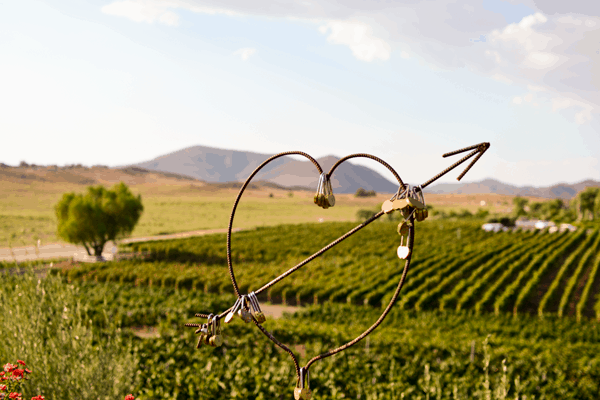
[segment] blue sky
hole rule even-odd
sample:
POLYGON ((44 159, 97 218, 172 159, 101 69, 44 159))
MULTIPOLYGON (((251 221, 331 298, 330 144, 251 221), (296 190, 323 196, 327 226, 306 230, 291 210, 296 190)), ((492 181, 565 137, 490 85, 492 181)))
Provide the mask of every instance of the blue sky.
POLYGON ((13 166, 22 160, 38 164, 122 165, 146 160, 193 144, 266 153, 300 149, 317 157, 364 152, 378 155, 397 168, 407 182, 424 181, 452 162, 440 156, 445 152, 488 140, 493 146, 465 178, 469 181, 490 177, 514 184, 538 186, 600 178, 600 12, 593 2, 570 2, 573 12, 560 3, 486 1, 392 2, 312 0, 303 1, 179 0, 47 1, 24 0, 0 3, 0 131, 3 139, 0 161, 13 166))

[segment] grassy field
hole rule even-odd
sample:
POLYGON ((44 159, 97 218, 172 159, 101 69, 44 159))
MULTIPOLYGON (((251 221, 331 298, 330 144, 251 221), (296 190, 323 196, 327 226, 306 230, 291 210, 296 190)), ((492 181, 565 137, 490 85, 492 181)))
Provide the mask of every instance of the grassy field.
MULTIPOLYGON (((239 189, 203 184, 197 181, 186 181, 170 179, 157 182, 129 183, 133 193, 141 195, 145 210, 132 235, 137 237, 207 229, 226 228, 233 203, 239 189)), ((0 180, 0 247, 32 245, 39 239, 44 243, 59 241, 55 234, 56 224, 53 207, 65 192, 85 192, 87 185, 67 182, 14 181, 0 180)), ((325 210, 313 204, 313 191, 288 191, 263 187, 253 190, 249 190, 241 202, 236 215, 235 226, 243 228, 324 221, 355 221, 357 211, 361 209, 375 209, 390 196, 381 194, 373 198, 357 198, 349 194, 336 194, 336 207, 325 210)), ((465 209, 474 212, 483 207, 491 213, 510 212, 512 196, 489 195, 429 195, 426 200, 439 210, 465 209), (485 201, 486 205, 482 207, 481 201, 485 201)), ((112 185, 108 181, 105 186, 112 185)))

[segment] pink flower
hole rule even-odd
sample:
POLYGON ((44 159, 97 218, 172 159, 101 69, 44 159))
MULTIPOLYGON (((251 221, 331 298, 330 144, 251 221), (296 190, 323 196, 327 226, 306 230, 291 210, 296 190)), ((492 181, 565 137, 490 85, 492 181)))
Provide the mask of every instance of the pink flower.
POLYGON ((20 393, 12 392, 14 393, 10 393, 9 396, 10 399, 16 399, 21 397, 23 395, 20 393))
POLYGON ((3 384, 1 385, 0 386, 0 391, 3 391, 7 389, 7 386, 3 384))
POLYGON ((18 363, 24 366, 27 364, 25 362, 21 360, 17 360, 17 364, 18 363))
POLYGON ((4 371, 9 372, 10 370, 11 372, 14 367, 12 364, 9 363, 5 364, 3 368, 4 368, 4 371))
POLYGON ((32 399, 30 400, 45 400, 45 398, 41 395, 37 395, 39 396, 32 397, 32 399))
POLYGON ((135 398, 132 394, 128 394, 127 397, 126 395, 124 400, 135 400, 135 398))

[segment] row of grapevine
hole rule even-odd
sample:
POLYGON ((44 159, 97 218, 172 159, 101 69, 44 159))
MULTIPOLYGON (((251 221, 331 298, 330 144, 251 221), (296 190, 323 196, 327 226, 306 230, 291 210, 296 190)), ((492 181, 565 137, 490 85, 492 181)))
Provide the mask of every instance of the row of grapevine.
POLYGON ((506 264, 528 252, 540 244, 539 235, 537 238, 533 237, 529 237, 525 240, 521 239, 513 248, 508 250, 508 254, 501 255, 498 259, 493 259, 477 268, 470 276, 466 277, 456 284, 452 290, 441 297, 439 306, 440 310, 450 309, 455 308, 459 310, 473 297, 477 295, 489 281, 490 278, 506 264))
MULTIPOLYGON (((578 321, 581 321, 583 315, 583 311, 588 301, 588 297, 590 296, 590 291, 594 282, 596 282, 598 274, 598 270, 600 267, 600 252, 597 252, 594 261, 587 278, 582 294, 576 307, 576 316, 578 321)), ((600 297, 596 292, 596 296, 598 300, 596 304, 594 309, 595 313, 595 317, 600 321, 600 297)))
POLYGON ((542 265, 549 255, 553 255, 554 258, 563 251, 567 250, 577 243, 586 233, 582 230, 578 233, 572 236, 557 249, 550 247, 538 255, 534 257, 527 267, 520 271, 514 280, 504 289, 503 293, 498 297, 494 303, 494 311, 497 315, 507 304, 512 298, 516 296, 520 288, 522 280, 526 278, 530 272, 542 265))
MULTIPOLYGON (((562 281, 594 241, 584 230, 573 233, 550 234, 541 232, 511 232, 489 233, 472 223, 448 223, 444 221, 428 221, 417 225, 415 247, 410 271, 398 301, 399 308, 420 310, 435 309, 475 310, 478 314, 485 310, 522 312, 534 308, 546 311, 551 295, 544 291, 553 274, 558 273, 548 291, 558 292, 562 281)), ((394 223, 378 222, 372 224, 260 294, 262 300, 294 304, 333 302, 384 306, 388 303, 401 276, 404 264, 394 253, 399 242, 394 223)), ((192 289, 210 293, 233 293, 224 257, 216 252, 217 247, 224 253, 224 234, 204 237, 154 243, 136 244, 138 250, 143 249, 154 254, 151 261, 134 260, 71 268, 62 272, 70 279, 119 282, 143 285, 192 289)), ((241 293, 256 290, 353 226, 342 223, 312 225, 281 226, 236 233, 234 237, 233 256, 236 277, 241 293)), ((571 280, 581 286, 581 271, 587 264, 583 263, 571 280)), ((594 297, 595 286, 590 286, 586 297, 594 297)), ((584 276, 589 276, 592 272, 588 267, 584 276)))
POLYGON ((579 277, 582 271, 592 256, 592 255, 596 253, 600 241, 600 237, 599 235, 593 246, 590 247, 583 256, 573 274, 567 283, 567 284, 561 298, 558 313, 559 316, 563 316, 564 311, 568 301, 575 286, 579 280, 579 277))
MULTIPOLYGON (((520 290, 513 308, 513 313, 517 314, 522 303, 532 291, 538 285, 543 274, 562 259, 566 258, 573 247, 577 245, 581 237, 585 238, 585 233, 582 229, 581 232, 575 236, 573 244, 566 245, 557 249, 546 259, 544 261, 541 266, 535 269, 531 277, 520 290)), ((583 248, 588 241, 584 240, 582 245, 578 248, 583 248)), ((594 235, 588 235, 589 239, 594 235)))
POLYGON ((588 249, 595 237, 595 235, 589 235, 581 246, 575 251, 571 253, 562 265, 540 302, 538 308, 538 314, 541 318, 544 314, 544 311, 548 311, 547 308, 548 304, 557 293, 559 285, 562 281, 563 276, 567 274, 571 267, 575 265, 584 251, 588 249))

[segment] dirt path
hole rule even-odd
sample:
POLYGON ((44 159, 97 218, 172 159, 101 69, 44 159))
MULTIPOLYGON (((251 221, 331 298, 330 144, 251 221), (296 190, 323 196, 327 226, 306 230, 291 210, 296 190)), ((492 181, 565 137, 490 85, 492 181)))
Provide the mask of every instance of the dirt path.
MULTIPOLYGON (((0 248, 0 261, 16 261, 20 262, 41 259, 52 259, 82 257, 87 254, 84 247, 63 243, 50 243, 38 247, 34 246, 30 246, 9 248, 0 248)), ((199 230, 166 235, 151 236, 127 238, 119 242, 124 244, 137 242, 152 241, 176 239, 220 233, 226 233, 228 229, 211 229, 209 230, 199 230)), ((112 259, 113 254, 117 252, 117 248, 113 242, 108 242, 104 247, 103 257, 108 260, 112 259)), ((234 233, 241 229, 233 229, 234 233)))

